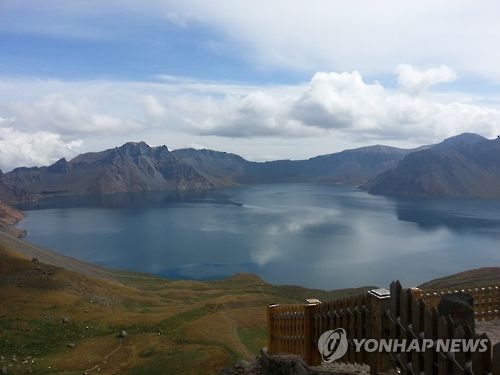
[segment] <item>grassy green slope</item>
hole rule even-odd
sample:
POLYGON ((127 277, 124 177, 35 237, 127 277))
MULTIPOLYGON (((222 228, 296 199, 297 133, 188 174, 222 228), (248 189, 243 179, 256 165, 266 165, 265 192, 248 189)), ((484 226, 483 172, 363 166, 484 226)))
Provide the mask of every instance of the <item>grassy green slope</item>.
MULTIPOLYGON (((273 286, 252 275, 240 274, 224 280, 208 282, 164 280, 153 276, 100 269, 90 266, 87 275, 57 266, 33 261, 20 254, 27 254, 23 246, 34 252, 32 246, 22 241, 0 235, 0 368, 7 365, 9 373, 78 374, 92 368, 102 374, 126 373, 134 374, 215 374, 222 367, 243 358, 250 358, 262 347, 266 345, 266 320, 265 307, 269 302, 280 303, 300 302, 307 298, 330 299, 359 292, 366 289, 331 291, 313 290, 291 286, 273 286), (116 333, 126 330, 129 336, 120 343, 116 333)), ((62 265, 76 266, 69 259, 62 257, 62 265)), ((78 268, 86 265, 77 261, 78 268)))

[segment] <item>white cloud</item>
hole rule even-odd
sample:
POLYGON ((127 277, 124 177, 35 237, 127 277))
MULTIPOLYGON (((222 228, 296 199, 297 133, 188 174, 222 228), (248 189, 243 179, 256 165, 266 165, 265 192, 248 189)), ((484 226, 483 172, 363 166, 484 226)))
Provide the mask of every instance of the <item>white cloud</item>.
POLYGON ((389 141, 410 139, 416 142, 432 142, 466 131, 478 132, 486 136, 493 136, 500 128, 500 112, 497 108, 475 104, 472 97, 464 98, 463 94, 441 96, 434 94, 411 95, 406 92, 389 90, 379 83, 366 83, 359 72, 345 73, 316 73, 310 82, 292 87, 263 88, 243 94, 221 97, 200 93, 170 97, 164 104, 168 115, 165 120, 168 124, 172 120, 185 131, 195 134, 237 138, 254 137, 298 138, 309 137, 340 137, 346 139, 357 139, 368 143, 380 140, 389 141))
POLYGON ((201 26, 203 33, 221 36, 215 43, 229 43, 231 52, 261 67, 272 67, 302 69, 309 71, 346 71, 357 70, 369 75, 389 74, 394 66, 404 61, 414 65, 424 66, 444 64, 461 73, 493 78, 500 82, 500 49, 495 47, 500 39, 500 25, 498 18, 500 2, 493 0, 484 0, 479 3, 468 0, 417 1, 383 0, 376 1, 362 0, 343 1, 339 0, 273 0, 242 0, 238 1, 216 0, 151 0, 147 2, 140 0, 74 0, 65 3, 58 0, 35 1, 3 0, 0 4, 0 12, 7 14, 0 24, 0 30, 11 33, 48 34, 63 38, 78 38, 117 39, 123 42, 124 36, 132 34, 137 30, 130 26, 156 25, 160 22, 174 24, 181 28, 201 26))
POLYGON ((455 81, 457 78, 457 74, 450 68, 443 65, 439 67, 425 70, 420 70, 408 64, 399 64, 395 71, 399 85, 404 89, 411 93, 415 94, 423 92, 435 85, 442 83, 449 83, 455 81))
POLYGON ((146 115, 154 119, 162 118, 166 116, 166 112, 165 108, 161 105, 155 97, 151 95, 147 95, 142 98, 142 100, 143 104, 146 115))
POLYGON ((76 140, 64 141, 60 135, 43 131, 32 133, 21 132, 11 127, 0 127, 0 169, 6 171, 18 166, 36 166, 49 164, 62 157, 71 157, 81 151, 82 141, 76 140))
MULTIPOLYGON (((76 150, 75 142, 84 141, 87 150, 95 150, 118 145, 129 140, 144 140, 157 144, 165 144, 171 148, 188 146, 194 143, 203 144, 207 147, 234 152, 260 159, 265 155, 275 155, 279 158, 301 158, 367 144, 382 143, 398 146, 413 146, 432 143, 462 132, 475 132, 491 138, 500 133, 500 113, 498 98, 485 96, 478 97, 464 93, 421 91, 419 95, 412 94, 406 89, 390 89, 378 82, 366 82, 358 71, 338 73, 317 72, 308 82, 295 85, 269 85, 261 86, 199 81, 168 77, 156 82, 84 81, 26 81, 0 80, 0 127, 3 136, 2 147, 17 156, 8 159, 4 150, 1 165, 16 165, 51 162, 76 150), (49 147, 38 147, 35 157, 31 147, 6 146, 10 144, 40 144, 44 139, 49 147), (16 136, 6 137, 13 128, 16 136)), ((427 88, 432 88, 429 82, 443 81, 445 74, 430 75, 426 72, 412 68, 411 73, 421 78, 427 88)))
POLYGON ((377 83, 367 85, 357 71, 350 73, 316 73, 302 94, 296 99, 291 108, 291 115, 307 126, 331 129, 347 129, 355 127, 372 128, 377 126, 376 122, 384 108, 384 104, 379 101, 385 97, 384 87, 377 83))
POLYGON ((355 69, 371 75, 388 74, 391 68, 404 61, 416 65, 446 64, 461 72, 493 78, 500 82, 500 49, 494 48, 500 38, 500 25, 498 18, 500 3, 494 0, 485 0, 480 3, 464 0, 449 0, 439 1, 425 0, 410 2, 395 0, 369 1, 364 0, 340 1, 277 0, 273 1, 259 0, 230 2, 223 0, 206 1, 202 0, 163 1, 168 9, 195 19, 218 30, 240 47, 240 53, 260 66, 305 69, 309 71, 328 70, 342 71, 355 69))
POLYGON ((64 135, 89 134, 99 135, 100 134, 114 134, 127 133, 134 129, 139 129, 142 125, 132 119, 122 119, 116 116, 101 113, 89 98, 83 97, 73 100, 69 100, 61 93, 49 93, 32 102, 27 103, 23 101, 12 101, 0 103, 0 111, 11 117, 13 124, 17 129, 49 131, 64 135))
POLYGON ((178 14, 180 13, 170 12, 166 12, 165 17, 168 21, 168 22, 172 23, 172 24, 182 28, 187 28, 188 24, 188 17, 178 14))

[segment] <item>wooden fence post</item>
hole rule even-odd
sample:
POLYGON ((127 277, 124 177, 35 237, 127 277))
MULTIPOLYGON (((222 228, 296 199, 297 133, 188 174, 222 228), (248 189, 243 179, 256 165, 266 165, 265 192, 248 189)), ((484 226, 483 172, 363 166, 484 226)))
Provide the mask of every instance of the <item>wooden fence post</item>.
POLYGON ((271 353, 270 354, 275 352, 274 337, 275 333, 275 327, 273 323, 273 310, 276 309, 277 305, 275 304, 269 304, 267 308, 267 320, 268 342, 268 353, 271 353))
POLYGON ((493 375, 497 375, 500 374, 500 343, 496 343, 493 347, 492 369, 492 373, 493 375))
POLYGON ((319 351, 317 347, 317 343, 315 339, 315 316, 318 310, 320 302, 316 300, 312 301, 306 301, 304 315, 304 339, 305 359, 306 363, 312 366, 316 366, 321 364, 321 360, 319 351))
MULTIPOLYGON (((368 301, 367 301, 369 313, 369 338, 377 340, 379 343, 381 339, 387 339, 388 337, 385 331, 387 330, 387 321, 386 314, 390 307, 390 292, 386 289, 375 289, 368 292, 368 301)), ((382 353, 377 351, 369 354, 370 374, 377 374, 381 372, 388 371, 391 367, 391 362, 387 353, 382 353)))

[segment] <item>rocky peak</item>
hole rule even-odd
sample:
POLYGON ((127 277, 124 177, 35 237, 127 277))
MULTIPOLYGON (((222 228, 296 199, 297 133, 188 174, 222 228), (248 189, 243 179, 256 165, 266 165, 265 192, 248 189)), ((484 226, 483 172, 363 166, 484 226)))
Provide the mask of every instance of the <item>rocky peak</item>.
POLYGON ((161 146, 155 147, 151 149, 156 157, 159 157, 170 154, 170 151, 167 146, 163 145, 161 146))
POLYGON ((137 157, 138 156, 147 156, 151 154, 151 147, 147 144, 145 142, 141 141, 142 142, 129 142, 116 149, 119 154, 123 156, 137 157))
POLYGON ((433 147, 434 148, 440 150, 445 150, 453 148, 459 146, 472 144, 477 142, 486 140, 487 139, 477 134, 471 133, 463 133, 446 139, 442 142, 433 147))
POLYGON ((61 158, 55 163, 47 167, 47 172, 50 173, 67 173, 70 169, 70 165, 66 159, 65 158, 61 158))

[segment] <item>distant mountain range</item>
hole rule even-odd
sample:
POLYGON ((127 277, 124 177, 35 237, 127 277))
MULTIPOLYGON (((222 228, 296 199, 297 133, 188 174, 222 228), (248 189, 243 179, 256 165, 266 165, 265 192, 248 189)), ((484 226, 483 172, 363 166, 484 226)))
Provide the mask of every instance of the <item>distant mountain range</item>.
POLYGON ((361 187, 374 194, 401 196, 464 197, 500 197, 500 138, 489 140, 478 135, 469 133, 465 133, 448 139, 441 143, 407 155, 398 163, 397 167, 389 169, 363 185, 361 187))
POLYGON ((120 147, 99 152, 82 154, 69 161, 62 159, 47 167, 17 168, 5 174, 0 174, 0 199, 9 203, 27 202, 48 196, 65 195, 100 194, 165 190, 202 190, 220 187, 265 183, 290 182, 312 182, 335 183, 361 187, 371 193, 402 196, 471 196, 487 197, 500 196, 500 139, 489 140, 475 134, 466 133, 448 139, 436 145, 424 146, 414 149, 404 149, 378 145, 360 148, 311 158, 307 160, 282 160, 267 162, 252 162, 234 154, 209 150, 182 149, 171 151, 165 146, 151 147, 143 142, 126 144, 120 147))
POLYGON ((26 192, 37 197, 60 195, 103 194, 126 192, 136 192, 175 189, 179 190, 202 189, 250 184, 284 182, 328 182, 358 185, 397 165, 397 162, 411 151, 385 146, 373 146, 297 161, 284 160, 260 163, 248 161, 238 155, 208 150, 182 149, 170 152, 166 146, 152 147, 143 142, 126 144, 120 147, 99 152, 82 154, 69 161, 62 159, 47 167, 17 168, 3 175, 3 181, 8 187, 26 192))

